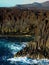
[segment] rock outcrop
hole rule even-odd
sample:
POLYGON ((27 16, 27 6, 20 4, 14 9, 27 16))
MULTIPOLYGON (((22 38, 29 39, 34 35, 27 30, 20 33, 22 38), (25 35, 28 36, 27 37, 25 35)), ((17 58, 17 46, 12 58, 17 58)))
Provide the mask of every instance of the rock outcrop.
MULTIPOLYGON (((35 42, 29 42, 27 46, 23 49, 15 54, 14 53, 14 57, 18 57, 23 56, 21 57, 27 56, 28 58, 37 59, 41 59, 44 58, 42 59, 46 58, 49 59, 49 48, 46 47, 46 51, 43 46, 41 46, 37 47, 37 43, 35 42)), ((40 45, 41 45, 41 44, 40 43, 40 45)))

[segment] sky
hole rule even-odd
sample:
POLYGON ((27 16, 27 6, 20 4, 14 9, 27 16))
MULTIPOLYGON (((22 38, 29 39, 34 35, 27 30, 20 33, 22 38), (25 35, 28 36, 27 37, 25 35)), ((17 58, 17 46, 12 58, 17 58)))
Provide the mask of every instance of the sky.
MULTIPOLYGON (((29 3, 38 2, 41 3, 47 1, 47 0, 0 0, 0 7, 10 7, 10 6, 14 6, 19 4, 29 4, 29 3)), ((49 1, 49 0, 48 1, 49 1)))

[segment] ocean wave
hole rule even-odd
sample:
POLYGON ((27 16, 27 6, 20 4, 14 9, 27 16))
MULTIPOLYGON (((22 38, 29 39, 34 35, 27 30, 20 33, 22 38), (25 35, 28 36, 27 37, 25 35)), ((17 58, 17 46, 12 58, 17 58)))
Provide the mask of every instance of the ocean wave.
POLYGON ((6 60, 12 62, 10 63, 20 62, 33 65, 34 64, 45 65, 49 65, 49 60, 47 59, 32 59, 25 57, 17 57, 13 58, 10 58, 6 60))
POLYGON ((25 47, 26 47, 27 41, 26 43, 24 42, 12 42, 8 41, 10 42, 3 40, 5 41, 0 41, 0 45, 1 43, 0 48, 7 48, 12 52, 10 53, 14 54, 21 50, 25 47))

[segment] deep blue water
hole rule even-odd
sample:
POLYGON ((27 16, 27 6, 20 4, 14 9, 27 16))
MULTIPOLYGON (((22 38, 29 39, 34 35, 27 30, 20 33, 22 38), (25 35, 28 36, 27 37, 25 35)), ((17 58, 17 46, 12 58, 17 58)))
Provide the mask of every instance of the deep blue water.
POLYGON ((45 59, 40 60, 32 59, 25 57, 20 57, 14 58, 14 54, 21 50, 22 49, 26 46, 27 42, 17 42, 17 41, 12 39, 0 38, 0 65, 49 65, 49 60, 45 59))

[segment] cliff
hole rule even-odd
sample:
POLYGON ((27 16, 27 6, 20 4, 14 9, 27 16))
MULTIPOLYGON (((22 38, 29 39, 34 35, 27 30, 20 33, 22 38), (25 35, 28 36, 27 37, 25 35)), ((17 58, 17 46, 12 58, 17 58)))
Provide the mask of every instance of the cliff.
MULTIPOLYGON (((46 56, 46 58, 48 57, 49 58, 49 53, 47 53, 48 52, 47 50, 49 49, 49 46, 48 45, 49 45, 49 10, 37 9, 35 8, 28 9, 28 8, 18 8, 18 7, 12 7, 12 8, 0 8, 0 35, 2 37, 2 36, 7 36, 8 37, 8 34, 9 36, 17 36, 17 35, 21 35, 21 36, 26 35, 27 36, 27 35, 34 36, 34 41, 37 44, 37 46, 35 45, 37 47, 37 50, 35 49, 35 53, 34 53, 34 49, 32 49, 33 50, 33 52, 31 51, 31 54, 33 53, 35 56, 37 51, 38 52, 37 55, 38 55, 38 54, 40 52, 40 53, 43 53, 42 55, 44 55, 44 58, 46 56), (45 51, 47 53, 47 56, 46 55, 44 55, 45 53, 43 53, 45 51), (41 50, 39 50, 39 46, 41 50), (43 49, 43 51, 41 51, 43 49)), ((29 44, 29 48, 27 47, 27 48, 26 47, 24 51, 28 48, 29 49, 29 51, 31 50, 29 48, 31 48, 29 44)), ((30 52, 27 51, 29 53, 29 56, 30 56, 30 52)), ((23 55, 23 50, 22 50, 22 55, 23 55)), ((26 54, 26 52, 24 52, 24 55, 26 54)), ((20 51, 20 54, 21 54, 21 51, 20 51)), ((31 55, 33 59, 33 56, 31 55)), ((17 55, 19 55, 19 53, 17 55)), ((33 44, 33 43, 32 43, 33 44)))

